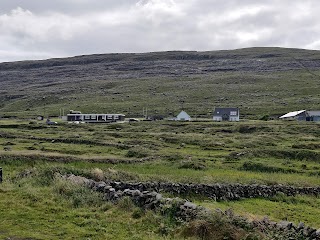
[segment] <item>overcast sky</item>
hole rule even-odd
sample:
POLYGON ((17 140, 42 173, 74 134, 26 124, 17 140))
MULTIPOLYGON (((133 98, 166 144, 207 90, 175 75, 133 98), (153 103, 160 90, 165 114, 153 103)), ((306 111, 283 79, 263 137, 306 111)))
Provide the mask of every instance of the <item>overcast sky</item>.
POLYGON ((98 53, 133 52, 142 52, 172 50, 213 50, 230 49, 259 46, 272 46, 314 49, 320 50, 320 0, 314 0, 0 0, 0 62, 30 59, 40 59, 98 53))

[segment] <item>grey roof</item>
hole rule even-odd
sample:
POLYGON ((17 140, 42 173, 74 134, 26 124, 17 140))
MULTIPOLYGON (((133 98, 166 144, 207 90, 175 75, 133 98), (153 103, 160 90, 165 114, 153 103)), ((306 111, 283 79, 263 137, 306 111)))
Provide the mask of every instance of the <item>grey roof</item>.
POLYGON ((225 114, 230 115, 231 110, 232 111, 236 111, 237 113, 236 117, 237 116, 239 115, 239 108, 215 108, 214 114, 212 115, 217 116, 223 116, 225 114))
POLYGON ((320 111, 307 111, 307 115, 310 116, 320 116, 320 111))

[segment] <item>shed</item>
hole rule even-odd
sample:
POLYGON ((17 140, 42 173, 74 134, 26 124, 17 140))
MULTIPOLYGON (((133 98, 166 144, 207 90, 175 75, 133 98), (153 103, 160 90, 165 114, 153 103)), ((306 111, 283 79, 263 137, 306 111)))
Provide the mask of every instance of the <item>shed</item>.
POLYGON ((184 111, 181 111, 175 119, 177 121, 191 121, 191 117, 184 111))
POLYGON ((307 117, 307 113, 306 110, 298 110, 300 111, 296 111, 290 112, 286 114, 279 117, 280 119, 285 120, 294 120, 305 121, 307 117))
POLYGON ((215 108, 213 116, 213 121, 239 121, 240 117, 240 113, 239 108, 222 108, 218 107, 220 108, 215 108))

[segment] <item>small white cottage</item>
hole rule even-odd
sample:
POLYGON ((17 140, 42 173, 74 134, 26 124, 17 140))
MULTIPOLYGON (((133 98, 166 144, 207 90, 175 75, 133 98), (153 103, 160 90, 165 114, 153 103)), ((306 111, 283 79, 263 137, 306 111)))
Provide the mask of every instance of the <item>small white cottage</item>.
POLYGON ((177 117, 174 119, 177 121, 191 121, 191 117, 184 111, 181 111, 177 117))

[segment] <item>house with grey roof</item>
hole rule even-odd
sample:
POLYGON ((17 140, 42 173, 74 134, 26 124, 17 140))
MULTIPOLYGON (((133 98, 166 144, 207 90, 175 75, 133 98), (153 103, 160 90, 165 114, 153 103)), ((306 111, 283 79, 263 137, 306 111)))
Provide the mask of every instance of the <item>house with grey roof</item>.
POLYGON ((306 121, 320 121, 320 111, 307 111, 306 121))
POLYGON ((222 108, 218 107, 220 108, 215 108, 213 115, 213 121, 239 121, 240 117, 240 113, 239 108, 222 108))

